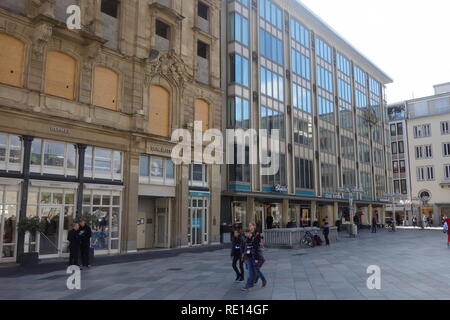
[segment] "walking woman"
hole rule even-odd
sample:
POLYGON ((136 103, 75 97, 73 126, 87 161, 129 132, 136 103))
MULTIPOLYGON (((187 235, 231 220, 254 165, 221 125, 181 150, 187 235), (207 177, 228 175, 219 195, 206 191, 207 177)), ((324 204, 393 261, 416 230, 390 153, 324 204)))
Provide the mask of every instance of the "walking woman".
POLYGON ((240 281, 238 282, 244 281, 244 268, 243 264, 244 264, 243 258, 244 248, 244 240, 239 230, 235 230, 233 236, 232 246, 231 250, 232 266, 236 274, 236 280, 234 281, 240 281), (237 267, 238 262, 239 264, 239 270, 237 267))
POLYGON ((259 250, 259 241, 251 231, 248 228, 245 232, 245 238, 244 257, 248 273, 247 281, 246 285, 242 289, 243 291, 247 291, 254 286, 254 279, 257 274, 262 281, 262 287, 266 287, 267 282, 263 274, 260 269, 265 261, 259 250))

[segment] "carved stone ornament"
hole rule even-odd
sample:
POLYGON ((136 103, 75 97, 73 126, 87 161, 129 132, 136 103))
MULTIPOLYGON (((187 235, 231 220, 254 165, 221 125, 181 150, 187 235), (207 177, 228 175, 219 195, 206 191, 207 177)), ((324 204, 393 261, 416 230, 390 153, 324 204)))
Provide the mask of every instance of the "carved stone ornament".
POLYGON ((146 80, 147 84, 150 84, 152 78, 159 75, 166 78, 170 81, 177 85, 180 89, 184 88, 185 84, 191 77, 188 71, 188 67, 182 60, 174 51, 175 50, 171 50, 160 54, 158 58, 153 61, 148 60, 147 69, 146 71, 147 75, 146 80))
POLYGON ((46 23, 42 23, 38 25, 37 25, 34 30, 32 40, 33 38, 33 48, 32 52, 34 57, 37 59, 43 58, 42 57, 44 53, 44 49, 47 44, 51 38, 53 29, 51 24, 46 23))
POLYGON ((55 0, 31 0, 32 16, 36 16, 40 14, 46 15, 52 17, 54 16, 54 10, 55 0))
POLYGON ((85 47, 85 58, 83 63, 83 67, 84 71, 88 71, 92 70, 93 63, 98 61, 100 57, 101 47, 99 43, 91 43, 85 47))

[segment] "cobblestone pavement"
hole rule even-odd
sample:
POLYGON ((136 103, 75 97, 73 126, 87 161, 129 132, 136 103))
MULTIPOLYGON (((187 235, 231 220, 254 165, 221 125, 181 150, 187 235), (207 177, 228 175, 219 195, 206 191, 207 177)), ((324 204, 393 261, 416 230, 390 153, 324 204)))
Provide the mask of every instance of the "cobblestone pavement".
POLYGON ((0 277, 0 299, 144 299, 171 300, 175 299, 200 300, 206 299, 259 300, 366 299, 450 299, 450 272, 449 263, 450 251, 446 243, 446 236, 441 231, 431 230, 399 230, 395 233, 384 231, 374 234, 364 231, 354 240, 341 233, 341 239, 330 247, 318 247, 311 249, 265 249, 266 261, 263 270, 269 282, 266 288, 256 287, 247 293, 241 291, 242 283, 235 283, 228 249, 223 249, 210 252, 194 253, 190 252, 171 257, 141 261, 95 266, 91 269, 82 271, 82 290, 68 290, 66 286, 67 276, 65 270, 61 270, 38 274, 18 274, 0 277), (366 284, 368 276, 366 272, 368 265, 378 265, 381 269, 381 290, 368 290, 366 284))

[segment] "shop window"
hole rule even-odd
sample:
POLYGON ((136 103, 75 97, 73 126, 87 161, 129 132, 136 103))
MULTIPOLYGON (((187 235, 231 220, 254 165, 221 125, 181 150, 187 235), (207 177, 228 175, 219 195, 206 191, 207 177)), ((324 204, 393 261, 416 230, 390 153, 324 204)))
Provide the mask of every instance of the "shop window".
POLYGON ((175 185, 175 166, 171 159, 154 156, 141 155, 140 160, 140 183, 145 184, 159 184, 168 185, 172 186, 175 185))
POLYGON ((24 60, 25 46, 23 42, 13 37, 0 33, 0 83, 4 83, 9 85, 18 86, 22 86, 23 82, 23 68, 24 60))
POLYGON ((0 133, 0 170, 11 171, 22 171, 22 142, 19 136, 0 133))
POLYGON ((170 112, 170 95, 168 91, 160 86, 150 86, 149 93, 149 124, 148 128, 150 133, 153 134, 166 137, 169 136, 170 124, 169 126, 170 112))
POLYGON ((121 191, 90 190, 86 190, 83 195, 83 217, 89 217, 90 226, 92 230, 91 246, 95 251, 108 253, 109 252, 116 252, 119 250, 120 230, 121 196, 121 191))
POLYGON ((94 105, 106 108, 113 110, 117 110, 117 104, 119 83, 119 78, 117 73, 110 69, 103 67, 99 66, 95 68, 94 77, 93 100, 94 105))
POLYGON ((55 174, 69 176, 76 176, 77 172, 77 153, 75 144, 52 141, 35 138, 32 143, 31 152, 31 158, 30 162, 31 166, 31 172, 43 174, 55 174))
POLYGON ((75 59, 63 53, 56 51, 49 51, 47 54, 47 58, 45 80, 45 93, 69 99, 74 99, 75 95, 75 85, 76 63, 75 59))
POLYGON ((122 181, 122 153, 119 151, 88 146, 85 153, 85 169, 84 173, 85 177, 88 177, 96 179, 102 179, 115 180, 122 181))
POLYGON ((209 129, 209 122, 210 106, 205 100, 201 99, 196 99, 195 104, 195 113, 194 117, 195 121, 202 121, 202 130, 205 131, 209 129))
POLYGON ((18 186, 0 186, 0 234, 4 236, 0 241, 0 262, 12 260, 15 255, 16 232, 16 228, 18 205, 18 186))

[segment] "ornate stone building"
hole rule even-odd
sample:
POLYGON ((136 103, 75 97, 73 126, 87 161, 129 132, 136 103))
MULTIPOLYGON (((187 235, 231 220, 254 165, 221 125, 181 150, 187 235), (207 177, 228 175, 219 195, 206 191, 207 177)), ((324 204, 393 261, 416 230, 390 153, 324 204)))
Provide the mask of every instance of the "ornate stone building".
POLYGON ((41 257, 65 256, 67 249, 67 233, 73 220, 82 215, 90 218, 94 230, 93 247, 100 253, 128 252, 143 249, 204 245, 220 242, 220 166, 190 165, 175 166, 170 158, 172 148, 171 133, 176 128, 192 128, 193 120, 202 120, 204 128, 221 128, 220 51, 220 0, 189 1, 177 0, 7 0, 0 3, 0 150, 0 262, 12 261, 23 251, 38 251, 41 257), (39 216, 47 222, 45 231, 36 237, 16 232, 17 220, 27 216, 39 216), (72 12, 68 7, 74 4, 81 8, 81 30, 69 30, 65 22, 72 12))

